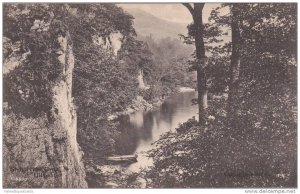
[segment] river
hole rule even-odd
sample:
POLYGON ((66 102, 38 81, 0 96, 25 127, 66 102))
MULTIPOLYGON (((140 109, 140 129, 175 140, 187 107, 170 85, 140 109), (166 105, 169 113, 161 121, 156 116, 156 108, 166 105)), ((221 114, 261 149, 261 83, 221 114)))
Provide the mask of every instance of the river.
POLYGON ((137 172, 140 168, 144 168, 148 167, 152 165, 152 160, 147 157, 146 156, 145 152, 153 148, 154 148, 153 142, 159 139, 160 135, 168 131, 174 131, 178 127, 179 123, 182 123, 186 121, 190 118, 194 116, 197 118, 197 106, 191 104, 191 100, 197 96, 196 92, 187 90, 173 95, 169 97, 162 103, 160 107, 152 111, 136 112, 132 114, 119 118, 121 135, 116 142, 116 154, 121 155, 125 155, 138 154, 138 162, 126 166, 130 171, 137 172))

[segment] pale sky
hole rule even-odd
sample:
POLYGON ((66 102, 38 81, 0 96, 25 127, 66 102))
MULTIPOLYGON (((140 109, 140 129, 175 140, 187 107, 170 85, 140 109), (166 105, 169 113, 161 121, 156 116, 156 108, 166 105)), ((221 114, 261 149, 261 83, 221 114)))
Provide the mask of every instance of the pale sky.
MULTIPOLYGON (((191 15, 186 7, 179 3, 174 3, 162 4, 164 3, 158 4, 141 4, 132 4, 126 3, 128 4, 118 4, 118 5, 126 10, 131 8, 138 9, 145 11, 161 19, 167 20, 169 21, 182 23, 186 24, 190 24, 192 22, 192 18, 191 15)), ((207 22, 210 14, 211 10, 220 5, 217 3, 206 3, 204 7, 203 14, 203 18, 204 22, 207 22)))

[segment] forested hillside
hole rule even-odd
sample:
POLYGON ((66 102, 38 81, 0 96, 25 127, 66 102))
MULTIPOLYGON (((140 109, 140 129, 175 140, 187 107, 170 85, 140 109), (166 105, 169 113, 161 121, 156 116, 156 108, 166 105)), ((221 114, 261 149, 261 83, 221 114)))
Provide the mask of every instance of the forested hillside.
POLYGON ((183 23, 166 21, 165 19, 162 19, 155 16, 150 13, 144 11, 139 9, 129 8, 124 10, 126 11, 132 15, 135 19, 134 20, 134 27, 136 30, 138 35, 147 36, 152 35, 155 40, 160 40, 158 39, 169 37, 173 39, 179 39, 178 33, 179 34, 186 34, 186 25, 183 23), (155 26, 155 28, 152 27, 155 26))

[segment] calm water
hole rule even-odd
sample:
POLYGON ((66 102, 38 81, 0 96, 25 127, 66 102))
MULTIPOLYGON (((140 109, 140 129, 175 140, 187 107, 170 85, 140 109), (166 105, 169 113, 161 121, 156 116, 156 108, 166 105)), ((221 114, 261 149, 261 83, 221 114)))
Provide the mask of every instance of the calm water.
POLYGON ((197 118, 197 106, 193 105, 192 107, 191 99, 196 98, 196 91, 189 91, 187 92, 179 93, 172 96, 165 100, 163 104, 160 107, 160 108, 154 111, 138 112, 120 118, 121 123, 120 128, 121 133, 120 137, 116 143, 117 145, 116 150, 117 154, 124 155, 133 154, 138 153, 138 162, 130 165, 128 168, 129 170, 136 171, 143 167, 147 167, 152 164, 152 160, 145 156, 145 152, 153 148, 154 146, 150 144, 159 139, 160 135, 168 131, 173 131, 177 128, 179 123, 182 123, 186 121, 190 118, 194 116, 197 118))

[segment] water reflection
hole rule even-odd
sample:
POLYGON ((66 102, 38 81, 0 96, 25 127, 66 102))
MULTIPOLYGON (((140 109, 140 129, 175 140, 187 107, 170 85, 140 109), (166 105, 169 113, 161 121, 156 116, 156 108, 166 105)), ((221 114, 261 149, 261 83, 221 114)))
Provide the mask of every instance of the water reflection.
POLYGON ((152 111, 142 112, 138 112, 119 118, 120 123, 120 128, 121 134, 119 138, 116 142, 116 153, 121 155, 125 155, 138 153, 138 162, 130 166, 131 170, 147 166, 152 162, 148 159, 142 153, 154 147, 150 144, 157 140, 161 134, 166 132, 170 130, 175 130, 178 124, 186 121, 193 116, 197 116, 197 107, 192 105, 191 100, 196 97, 196 92, 191 91, 187 92, 176 94, 169 98, 162 104, 158 110, 152 111))

